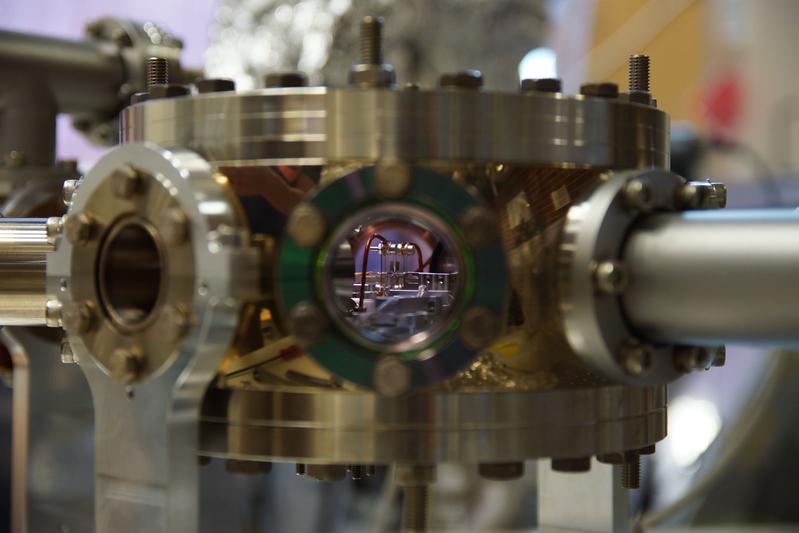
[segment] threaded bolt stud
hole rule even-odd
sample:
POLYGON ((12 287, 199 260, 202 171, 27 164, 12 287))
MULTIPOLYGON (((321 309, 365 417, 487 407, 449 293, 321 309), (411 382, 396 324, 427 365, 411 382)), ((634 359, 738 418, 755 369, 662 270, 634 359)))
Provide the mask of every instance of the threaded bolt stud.
POLYGON ((628 72, 629 76, 628 79, 629 91, 650 92, 650 60, 649 56, 641 54, 636 54, 629 57, 628 72))
POLYGON ((383 21, 382 17, 367 16, 362 19, 361 28, 361 61, 363 64, 376 65, 382 64, 383 60, 382 47, 382 31, 383 21))
POLYGON ((147 59, 146 70, 146 89, 148 90, 157 85, 166 85, 168 82, 168 63, 167 59, 159 57, 151 57, 147 59))

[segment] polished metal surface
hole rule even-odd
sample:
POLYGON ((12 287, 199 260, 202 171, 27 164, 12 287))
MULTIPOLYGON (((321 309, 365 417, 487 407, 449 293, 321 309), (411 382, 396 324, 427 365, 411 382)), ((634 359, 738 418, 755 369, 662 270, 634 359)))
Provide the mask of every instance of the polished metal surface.
POLYGON ((796 277, 799 260, 799 213, 786 209, 774 210, 743 210, 707 211, 652 215, 641 220, 632 230, 624 245, 622 255, 629 272, 629 284, 622 298, 625 313, 633 329, 642 337, 655 342, 712 346, 727 343, 750 343, 799 347, 799 284, 796 277))
MULTIPOLYGON (((167 368, 140 383, 127 385, 109 377, 95 358, 105 353, 92 353, 80 333, 70 332, 68 339, 76 358, 90 385, 94 402, 96 431, 96 522, 98 531, 151 532, 155 531, 196 532, 199 526, 197 458, 193 452, 197 447, 200 401, 234 335, 242 302, 257 295, 257 253, 249 248, 248 234, 224 178, 215 175, 209 164, 195 154, 185 151, 168 151, 152 145, 131 145, 114 149, 86 175, 67 216, 82 214, 95 193, 104 186, 114 171, 135 162, 136 168, 169 181, 171 195, 185 214, 189 226, 187 234, 196 262, 193 274, 181 282, 191 285, 192 300, 188 302, 192 319, 187 325, 184 341, 174 353, 167 368)), ((66 305, 75 304, 73 264, 80 256, 92 252, 61 237, 56 250, 48 256, 48 291, 66 305)), ((168 281, 181 281, 179 276, 168 281)))
POLYGON ((378 394, 343 390, 275 387, 271 390, 253 383, 233 389, 211 389, 204 401, 200 450, 203 455, 256 460, 286 460, 308 463, 371 464, 398 462, 429 464, 440 462, 505 462, 537 457, 575 458, 646 447, 666 436, 666 387, 632 387, 612 386, 541 391, 451 392, 420 393, 397 398, 384 397, 378 394))
POLYGON ((53 249, 52 241, 48 236, 47 219, 16 219, 0 218, 0 324, 13 326, 34 325, 46 325, 45 309, 46 299, 45 280, 45 257, 47 252, 53 249))
POLYGON ((182 146, 194 150, 222 167, 261 164, 299 164, 312 165, 336 161, 412 160, 425 161, 473 161, 535 164, 544 166, 617 168, 668 167, 669 120, 666 114, 652 107, 611 99, 532 92, 513 94, 450 89, 433 91, 364 89, 286 88, 237 93, 209 94, 146 102, 128 107, 122 112, 121 142, 152 141, 168 147, 182 146))

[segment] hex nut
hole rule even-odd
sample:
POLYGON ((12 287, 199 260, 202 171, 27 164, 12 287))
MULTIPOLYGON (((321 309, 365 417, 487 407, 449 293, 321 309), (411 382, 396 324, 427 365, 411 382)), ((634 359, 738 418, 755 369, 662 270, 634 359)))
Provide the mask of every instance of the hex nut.
POLYGON ((483 85, 483 75, 479 70, 473 69, 467 69, 461 71, 450 73, 446 73, 441 76, 439 82, 441 88, 454 88, 479 90, 483 85))
POLYGON ((203 94, 221 92, 235 91, 235 83, 232 79, 215 78, 201 79, 195 83, 198 93, 203 94))
POLYGON ((74 245, 82 245, 88 243, 94 235, 94 223, 90 216, 85 213, 67 214, 63 223, 64 233, 68 241, 74 245))
POLYGON ((73 364, 77 363, 74 353, 68 340, 65 338, 61 340, 60 347, 60 359, 63 364, 73 364))
POLYGON ((589 472, 591 467, 591 457, 579 457, 577 458, 553 458, 551 461, 551 466, 552 470, 557 472, 572 473, 589 472))
POLYGON ((78 188, 81 180, 77 179, 69 179, 64 181, 62 189, 62 201, 65 206, 68 207, 72 204, 73 197, 75 192, 78 188))
POLYGON ((123 165, 113 171, 110 177, 113 193, 120 198, 129 198, 140 191, 142 183, 141 175, 130 165, 123 165))
POLYGON ((373 385, 376 391, 381 394, 388 397, 395 397, 405 392, 410 388, 411 382, 411 370, 407 365, 395 357, 389 356, 385 356, 379 360, 375 366, 373 373, 373 385))
POLYGON ((408 166, 401 164, 380 164, 375 169, 375 189, 378 194, 384 198, 395 199, 403 196, 410 190, 413 182, 413 176, 408 166))
POLYGON ((476 350, 484 348, 490 344, 499 334, 500 325, 498 319, 493 312, 488 309, 483 307, 476 306, 467 310, 464 314, 459 331, 459 335, 462 341, 468 348, 476 350))
POLYGON ((326 231, 326 223, 323 213, 316 207, 308 203, 301 203, 292 210, 287 223, 287 230, 288 234, 298 245, 309 247, 319 244, 322 240, 326 231))
POLYGON ((387 64, 357 64, 352 66, 349 75, 349 82, 351 86, 361 88, 377 88, 392 87, 396 82, 396 77, 395 72, 392 66, 387 64))
POLYGON ((149 99, 151 100, 185 96, 190 94, 190 90, 184 85, 172 84, 167 84, 163 85, 155 85, 149 88, 149 99))
POLYGON ((562 91, 562 84, 560 79, 554 78, 542 78, 540 79, 525 79, 521 81, 520 87, 523 92, 537 92, 558 93, 562 91))
POLYGON ((317 305, 312 302, 302 301, 295 305, 290 311, 291 329, 293 334, 302 344, 309 345, 318 342, 324 335, 327 330, 328 321, 326 315, 321 311, 317 305))
POLYGON ((524 475, 525 468, 523 462, 509 462, 507 463, 482 463, 478 465, 478 472, 481 477, 485 479, 499 481, 518 479, 524 475))
POLYGON ((281 72, 269 73, 264 76, 264 86, 267 88, 278 88, 282 87, 286 88, 299 87, 304 87, 308 85, 308 78, 303 72, 295 71, 288 71, 286 72, 281 72))
POLYGON ((63 328, 69 333, 78 334, 83 334, 89 331, 93 325, 95 317, 95 306, 89 302, 79 302, 63 305, 61 311, 61 320, 63 328))
POLYGON ((625 373, 631 376, 638 377, 647 373, 651 367, 653 357, 652 350, 649 346, 632 341, 630 341, 623 346, 619 351, 618 356, 620 364, 625 373))
POLYGON ((109 363, 108 369, 111 376, 116 380, 125 384, 130 384, 136 381, 140 377, 144 364, 144 357, 140 350, 128 348, 117 348, 112 354, 109 363))
POLYGON ((167 331, 166 335, 169 341, 176 341, 186 335, 191 324, 190 312, 187 305, 166 305, 162 311, 161 317, 165 322, 165 326, 167 331))
POLYGON ((648 213, 654 208, 655 202, 654 192, 648 183, 640 179, 635 178, 628 181, 624 186, 622 190, 622 195, 625 206, 629 209, 633 209, 644 213, 648 213))
POLYGON ((580 89, 580 94, 591 97, 608 98, 615 98, 619 96, 618 84, 607 82, 595 83, 583 84, 580 89))
POLYGON ((627 285, 628 279, 625 267, 621 262, 610 260, 599 262, 596 266, 594 273, 594 281, 596 289, 600 292, 607 295, 617 295, 623 292, 627 285))
POLYGON ((486 208, 479 206, 468 209, 464 215, 460 218, 459 222, 462 231, 469 245, 473 248, 477 249, 482 248, 496 242, 499 237, 498 230, 497 219, 493 212, 486 208))

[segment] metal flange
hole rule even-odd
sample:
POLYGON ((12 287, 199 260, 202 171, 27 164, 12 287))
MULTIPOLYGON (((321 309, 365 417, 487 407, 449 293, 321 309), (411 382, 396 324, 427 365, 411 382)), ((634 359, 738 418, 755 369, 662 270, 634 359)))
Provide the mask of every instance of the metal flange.
POLYGON ((655 169, 617 172, 606 174, 604 183, 584 201, 569 210, 564 226, 559 261, 559 298, 565 334, 573 350, 592 368, 614 380, 631 384, 660 384, 676 379, 680 374, 673 362, 673 347, 647 344, 638 338, 628 324, 619 297, 627 283, 624 265, 621 261, 623 243, 630 230, 642 215, 658 211, 674 211, 679 189, 686 183, 684 179, 666 170, 655 169))
POLYGON ((292 330, 317 362, 344 379, 392 395, 444 380, 465 366, 500 332, 508 288, 505 257, 497 224, 490 216, 479 217, 480 213, 491 214, 475 196, 449 178, 422 168, 410 167, 401 172, 381 166, 362 169, 329 183, 295 209, 289 220, 278 262, 278 286, 279 300, 292 325, 292 330), (416 340, 401 341, 390 345, 380 344, 354 332, 340 318, 323 281, 329 276, 335 245, 355 219, 372 213, 385 214, 420 222, 446 238, 449 249, 458 250, 460 255, 458 296, 451 312, 439 325, 416 340), (380 181, 386 172, 395 178, 405 176, 408 182, 401 188, 392 188, 388 198, 380 181), (473 226, 477 218, 483 220, 479 231, 491 237, 476 239, 476 235, 466 235, 464 228, 473 226))

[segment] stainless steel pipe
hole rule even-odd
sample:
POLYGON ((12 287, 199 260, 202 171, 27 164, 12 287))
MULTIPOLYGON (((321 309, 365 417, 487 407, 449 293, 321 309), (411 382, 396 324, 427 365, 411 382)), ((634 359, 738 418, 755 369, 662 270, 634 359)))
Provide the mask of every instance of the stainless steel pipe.
POLYGON ((5 83, 14 83, 23 77, 33 77, 50 88, 59 112, 91 112, 106 113, 115 111, 119 104, 118 87, 124 80, 124 65, 113 46, 85 41, 81 42, 26 34, 8 31, 0 31, 0 69, 3 73, 5 83))
POLYGON ((703 345, 738 343, 799 346, 799 211, 776 209, 760 210, 696 211, 679 214, 660 214, 649 216, 632 229, 623 249, 623 259, 628 275, 628 285, 623 295, 623 308, 632 326, 641 337, 649 341, 703 345))
POLYGON ((48 238, 47 219, 8 219, 0 218, 0 325, 21 326, 46 325, 46 253, 54 248, 48 238))

